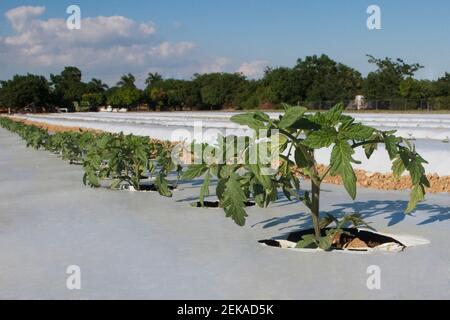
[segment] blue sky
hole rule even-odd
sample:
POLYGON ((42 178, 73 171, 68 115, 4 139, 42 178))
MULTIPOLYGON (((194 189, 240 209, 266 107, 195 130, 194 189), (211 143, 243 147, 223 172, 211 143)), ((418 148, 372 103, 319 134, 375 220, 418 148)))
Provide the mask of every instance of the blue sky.
POLYGON ((189 78, 195 72, 225 71, 229 72, 240 71, 251 77, 259 77, 265 66, 292 66, 297 59, 307 55, 324 53, 336 60, 356 68, 365 74, 374 68, 367 63, 366 53, 381 57, 402 57, 408 62, 418 62, 426 66, 417 76, 433 79, 450 70, 450 0, 397 0, 393 1, 337 0, 126 0, 67 1, 63 0, 29 1, 1 0, 0 5, 0 79, 9 78, 12 74, 29 72, 46 74, 59 71, 67 64, 77 65, 82 69, 86 78, 99 77, 112 84, 124 73, 129 71, 135 73, 141 83, 149 71, 157 71, 169 77, 189 78), (66 8, 72 4, 80 5, 82 15, 82 30, 65 30, 66 8), (366 26, 367 8, 371 3, 381 7, 382 30, 369 31, 366 26))

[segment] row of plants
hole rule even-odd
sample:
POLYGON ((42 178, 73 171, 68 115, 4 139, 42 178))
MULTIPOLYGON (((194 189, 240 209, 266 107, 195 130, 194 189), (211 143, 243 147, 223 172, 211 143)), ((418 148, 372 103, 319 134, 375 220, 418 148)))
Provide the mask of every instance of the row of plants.
POLYGON ((0 126, 16 133, 24 139, 28 147, 47 150, 57 155, 72 164, 83 165, 84 170, 83 183, 92 187, 99 187, 105 185, 112 189, 119 189, 124 187, 130 187, 140 191, 145 185, 141 181, 151 179, 153 188, 162 195, 168 197, 172 196, 167 178, 171 171, 181 172, 181 167, 174 165, 170 158, 170 145, 163 143, 152 141, 148 138, 121 134, 82 132, 63 132, 51 133, 44 129, 7 118, 3 116, 0 120, 0 126))
POLYGON ((33 148, 44 148, 61 154, 63 158, 74 163, 83 163, 85 171, 83 182, 91 187, 99 187, 106 180, 111 188, 118 188, 124 183, 140 191, 142 178, 146 174, 153 178, 155 188, 163 196, 172 196, 167 178, 170 172, 175 172, 177 177, 184 180, 203 179, 199 197, 200 206, 205 206, 205 198, 215 194, 227 217, 231 218, 240 226, 245 225, 247 216, 246 207, 251 200, 261 207, 267 207, 282 197, 301 203, 310 213, 314 231, 302 237, 297 246, 301 248, 315 248, 330 249, 336 237, 347 233, 346 228, 369 227, 357 213, 339 216, 320 216, 320 199, 322 182, 328 175, 341 177, 345 188, 352 199, 356 199, 357 183, 353 165, 361 162, 354 159, 355 149, 362 147, 368 160, 381 144, 386 150, 391 161, 394 176, 399 177, 405 172, 409 173, 413 186, 405 214, 411 213, 420 201, 424 200, 425 190, 429 185, 423 166, 426 162, 416 151, 414 146, 409 141, 395 135, 395 131, 383 131, 358 123, 350 116, 343 114, 344 106, 340 104, 325 112, 312 114, 306 113, 307 109, 299 106, 284 105, 285 111, 277 120, 260 111, 236 115, 231 120, 256 132, 256 139, 245 138, 239 149, 237 146, 239 138, 234 136, 219 136, 215 144, 193 144, 175 153, 184 153, 183 158, 192 162, 187 165, 175 164, 171 157, 172 149, 151 141, 147 138, 130 135, 104 133, 100 134, 83 133, 50 134, 45 130, 1 117, 0 124, 10 130, 19 133, 33 148), (315 157, 315 150, 332 147, 330 162, 325 172, 319 174, 315 157), (257 157, 253 160, 251 152, 256 147, 263 148, 268 157, 257 157), (303 181, 298 174, 299 170, 310 179, 303 181), (305 181, 310 181, 310 187, 303 187, 305 181), (270 159, 280 159, 275 165, 270 159), (210 192, 214 181, 215 193, 210 192))

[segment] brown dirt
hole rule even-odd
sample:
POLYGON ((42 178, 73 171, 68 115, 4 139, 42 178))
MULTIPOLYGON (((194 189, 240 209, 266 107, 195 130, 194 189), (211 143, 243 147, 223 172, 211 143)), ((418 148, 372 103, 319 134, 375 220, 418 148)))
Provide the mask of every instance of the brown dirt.
MULTIPOLYGON (((56 133, 59 132, 89 132, 98 134, 103 133, 107 133, 104 131, 95 129, 80 127, 65 126, 49 124, 42 122, 27 120, 17 117, 11 116, 7 116, 12 120, 24 123, 24 124, 37 126, 37 127, 48 130, 50 132, 56 133)), ((176 144, 171 142, 150 138, 150 141, 156 143, 160 143, 167 148, 176 144)))
MULTIPOLYGON (((364 170, 354 170, 357 177, 357 182, 359 186, 364 187, 385 190, 403 190, 410 189, 412 186, 411 180, 409 176, 403 176, 397 179, 392 174, 374 173, 370 173, 364 170)), ((436 174, 428 174, 427 177, 430 182, 430 188, 427 188, 427 192, 432 193, 437 193, 450 192, 450 176, 440 176, 436 174)), ((338 176, 334 177, 328 175, 323 182, 334 184, 342 184, 342 179, 338 176)), ((326 170, 326 166, 322 165, 318 165, 318 170, 321 174, 326 170)))
MULTIPOLYGON (((393 238, 383 235, 378 234, 367 230, 358 230, 354 228, 348 228, 344 229, 345 233, 338 235, 333 239, 332 244, 333 249, 365 250, 368 248, 374 248, 382 244, 394 242, 398 244, 404 246, 402 244, 393 238)), ((293 242, 297 242, 301 240, 304 235, 313 234, 314 230, 312 229, 290 233, 287 240, 293 242)), ((328 228, 322 230, 322 235, 324 236, 326 231, 328 228)), ((270 243, 263 242, 269 245, 270 243)))

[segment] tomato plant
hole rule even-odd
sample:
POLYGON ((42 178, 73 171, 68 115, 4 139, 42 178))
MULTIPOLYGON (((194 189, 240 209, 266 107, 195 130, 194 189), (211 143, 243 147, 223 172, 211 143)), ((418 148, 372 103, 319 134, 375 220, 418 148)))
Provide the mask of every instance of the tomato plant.
POLYGON ((189 180, 200 177, 204 177, 203 183, 200 189, 200 204, 204 207, 204 200, 206 196, 210 195, 210 185, 213 180, 217 180, 215 192, 219 200, 219 206, 223 208, 227 217, 231 218, 239 225, 244 225, 247 214, 245 210, 246 205, 249 199, 254 199, 257 205, 261 207, 265 207, 271 202, 277 199, 277 189, 272 183, 271 176, 261 174, 263 168, 269 165, 266 163, 249 164, 250 152, 252 143, 250 139, 246 138, 242 140, 242 150, 235 148, 238 142, 238 137, 235 136, 219 137, 216 145, 209 145, 205 144, 197 145, 193 144, 190 149, 194 163, 188 166, 187 171, 186 169, 181 178, 189 180), (198 150, 199 155, 193 150, 198 150), (201 161, 196 161, 199 157, 201 161))
MULTIPOLYGON (((342 232, 342 224, 336 223, 340 226, 324 234, 323 228, 334 221, 327 217, 320 220, 320 202, 321 184, 328 175, 341 177, 345 188, 352 199, 356 198, 356 176, 352 165, 361 161, 354 159, 355 149, 362 147, 368 160, 381 143, 384 146, 392 163, 393 174, 398 177, 408 170, 413 185, 409 203, 404 213, 411 213, 420 201, 424 200, 425 190, 429 185, 423 164, 427 163, 416 151, 414 146, 408 141, 395 135, 395 131, 382 131, 356 122, 351 116, 343 114, 344 106, 340 104, 325 112, 320 112, 313 114, 306 114, 307 109, 302 107, 285 105, 285 113, 277 119, 272 119, 268 116, 260 112, 254 112, 233 116, 232 121, 256 130, 277 130, 288 142, 283 144, 280 156, 282 163, 275 175, 262 177, 255 171, 255 178, 268 190, 281 189, 288 198, 292 197, 299 200, 309 209, 314 227, 314 235, 299 242, 298 246, 302 247, 313 244, 328 249, 336 232, 342 232), (330 161, 325 172, 319 173, 315 156, 315 150, 332 147, 330 161), (295 173, 298 168, 311 180, 311 188, 300 194, 299 189, 300 183, 295 173)), ((240 216, 240 221, 244 218, 242 198, 239 198, 232 214, 240 216)), ((363 223, 358 216, 344 217, 345 221, 357 226, 363 223)), ((242 186, 234 181, 230 185, 235 196, 240 193, 242 186)), ((266 199, 270 202, 276 200, 276 196, 266 199)))
POLYGON ((124 183, 132 187, 136 190, 141 190, 142 185, 141 181, 148 173, 154 180, 154 185, 160 194, 168 197, 172 196, 166 177, 174 168, 171 159, 166 156, 171 153, 161 144, 152 142, 146 137, 141 137, 133 135, 115 134, 101 134, 96 137, 94 142, 88 145, 84 159, 84 165, 85 173, 83 179, 84 183, 93 187, 100 187, 101 181, 107 179, 111 180, 110 188, 115 189, 124 183))

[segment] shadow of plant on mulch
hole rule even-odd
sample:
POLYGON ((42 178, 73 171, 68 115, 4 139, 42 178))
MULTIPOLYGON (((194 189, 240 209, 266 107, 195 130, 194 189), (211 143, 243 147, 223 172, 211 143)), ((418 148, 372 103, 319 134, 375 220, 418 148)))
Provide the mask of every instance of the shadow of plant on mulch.
MULTIPOLYGON (((377 216, 386 215, 383 219, 388 220, 388 226, 393 226, 406 219, 407 215, 403 214, 407 205, 407 201, 375 200, 368 200, 370 201, 344 203, 333 205, 336 209, 328 211, 323 211, 321 215, 330 214, 338 218, 347 213, 360 213, 362 220, 377 216)), ((306 208, 303 212, 264 220, 252 225, 252 227, 262 225, 262 228, 267 229, 280 226, 279 231, 285 230, 289 233, 295 230, 302 230, 312 228, 311 218, 306 208), (292 225, 282 226, 294 221, 298 223, 292 225)), ((416 225, 424 225, 450 220, 450 207, 444 206, 422 203, 417 206, 416 210, 412 215, 417 218, 424 218, 416 225)))

